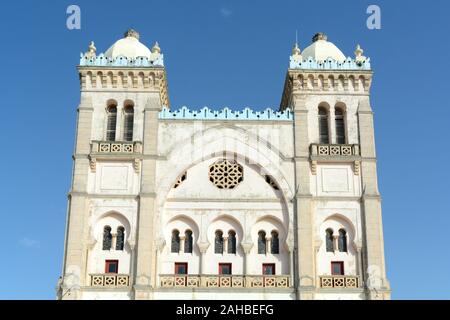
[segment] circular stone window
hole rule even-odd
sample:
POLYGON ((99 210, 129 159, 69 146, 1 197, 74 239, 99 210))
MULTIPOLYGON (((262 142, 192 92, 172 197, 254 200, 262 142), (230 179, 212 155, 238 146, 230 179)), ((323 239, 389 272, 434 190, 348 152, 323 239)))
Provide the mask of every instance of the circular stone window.
POLYGON ((243 181, 243 167, 235 161, 233 160, 222 159, 217 161, 209 167, 209 179, 217 188, 222 189, 232 189, 236 187, 239 183, 243 181))

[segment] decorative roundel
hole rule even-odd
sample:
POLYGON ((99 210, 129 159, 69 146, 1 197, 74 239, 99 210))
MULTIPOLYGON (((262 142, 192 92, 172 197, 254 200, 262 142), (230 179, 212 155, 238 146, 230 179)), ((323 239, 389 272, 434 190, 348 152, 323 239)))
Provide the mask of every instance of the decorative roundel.
POLYGON ((223 159, 217 161, 209 167, 209 179, 217 188, 222 189, 232 189, 236 187, 239 183, 243 181, 243 167, 234 160, 223 159))

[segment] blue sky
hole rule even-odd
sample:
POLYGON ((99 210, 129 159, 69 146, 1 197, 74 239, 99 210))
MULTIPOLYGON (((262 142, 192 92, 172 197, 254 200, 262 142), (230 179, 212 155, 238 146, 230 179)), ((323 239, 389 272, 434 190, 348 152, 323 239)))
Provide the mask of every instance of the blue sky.
POLYGON ((450 254, 449 245, 450 213, 449 126, 450 58, 449 25, 450 5, 448 1, 245 1, 206 0, 174 1, 43 1, 37 1, 10 1, 3 3, 0 16, 2 46, 2 106, 5 110, 0 130, 4 139, 0 162, 0 210, 3 222, 3 258, 0 267, 0 299, 54 299, 56 281, 61 272, 67 200, 71 177, 76 111, 79 100, 79 84, 76 69, 80 52, 86 50, 90 40, 94 40, 99 52, 104 51, 130 27, 138 30, 144 43, 151 45, 157 39, 165 55, 172 106, 209 107, 278 107, 296 29, 302 50, 309 44, 314 33, 322 31, 348 56, 352 56, 356 44, 360 43, 371 60, 375 75, 372 90, 372 105, 375 112, 379 181, 383 202, 386 262, 394 299, 450 299, 450 254), (380 5, 382 13, 382 30, 366 29, 366 9, 370 3, 380 5), (81 6, 81 30, 67 30, 66 25, 66 9, 71 3, 81 6))

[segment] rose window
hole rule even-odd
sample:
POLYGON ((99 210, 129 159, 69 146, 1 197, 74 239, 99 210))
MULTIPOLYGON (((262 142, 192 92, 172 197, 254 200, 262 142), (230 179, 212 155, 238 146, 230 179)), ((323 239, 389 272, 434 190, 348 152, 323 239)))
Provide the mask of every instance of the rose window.
POLYGON ((243 181, 243 167, 235 161, 231 160, 223 159, 216 162, 209 167, 209 179, 217 188, 222 189, 232 189, 236 187, 239 183, 243 181))

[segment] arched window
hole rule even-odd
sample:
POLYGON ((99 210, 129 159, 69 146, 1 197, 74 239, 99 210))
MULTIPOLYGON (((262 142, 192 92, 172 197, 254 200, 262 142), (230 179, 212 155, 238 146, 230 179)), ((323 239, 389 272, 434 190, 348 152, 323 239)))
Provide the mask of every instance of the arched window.
POLYGON ((335 119, 336 139, 336 143, 339 144, 345 144, 346 142, 345 129, 344 117, 344 113, 342 109, 340 108, 335 108, 335 119))
POLYGON ((339 252, 347 252, 347 234, 345 230, 344 229, 340 229, 339 231, 338 246, 339 252))
POLYGON ((109 250, 111 249, 112 241, 111 227, 107 226, 104 227, 103 236, 103 250, 109 250))
POLYGON ((258 254, 266 254, 266 233, 263 231, 259 231, 258 234, 258 254))
POLYGON ((116 250, 123 250, 124 248, 124 241, 125 231, 124 227, 118 227, 117 230, 116 246, 116 250))
POLYGON ((179 232, 178 230, 174 230, 172 231, 171 248, 171 252, 174 253, 178 253, 180 250, 180 241, 179 232))
POLYGON ((124 128, 123 137, 124 141, 133 141, 133 136, 134 116, 134 110, 133 106, 126 106, 124 109, 124 128))
POLYGON ((117 106, 113 104, 112 104, 108 107, 107 112, 107 125, 106 140, 109 141, 115 141, 116 132, 117 112, 117 106))
POLYGON ((329 252, 334 252, 333 234, 333 230, 331 229, 327 229, 326 232, 326 251, 329 252))
POLYGON ((185 230, 185 235, 184 252, 187 253, 192 253, 193 249, 193 239, 192 232, 191 230, 187 230, 186 232, 185 230))
POLYGON ((328 117, 328 111, 327 109, 323 107, 319 107, 318 117, 319 127, 319 143, 324 144, 328 144, 329 142, 329 138, 328 117))
POLYGON ((228 234, 228 249, 227 249, 229 254, 236 254, 236 233, 233 231, 229 231, 228 234))
POLYGON ((272 231, 271 236, 271 253, 274 254, 279 254, 279 237, 278 232, 274 231, 272 231))
POLYGON ((223 232, 219 230, 218 229, 215 233, 215 248, 214 252, 217 254, 223 254, 223 232))

